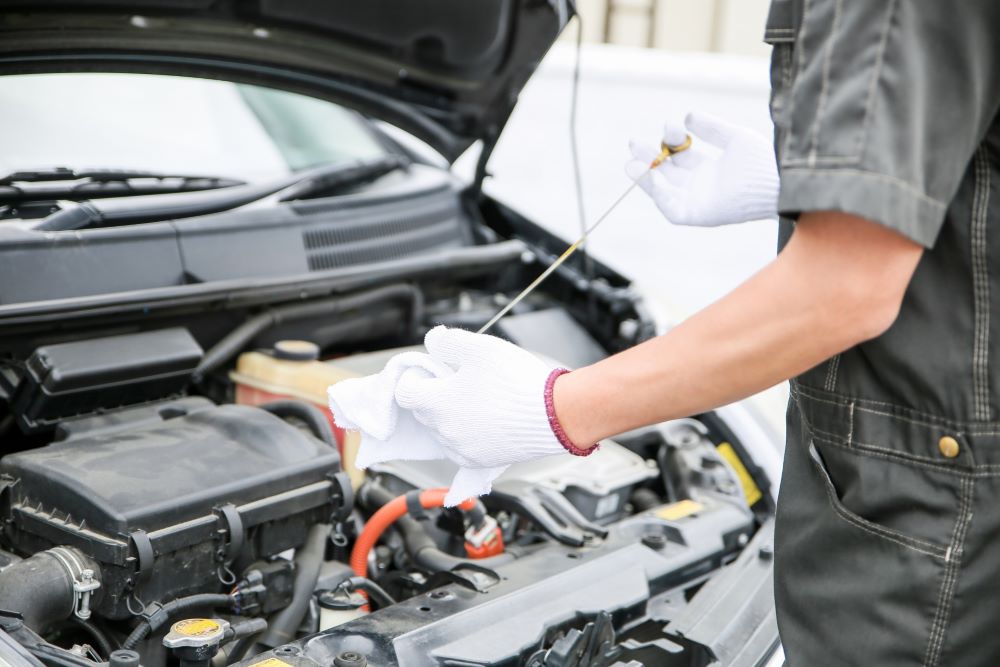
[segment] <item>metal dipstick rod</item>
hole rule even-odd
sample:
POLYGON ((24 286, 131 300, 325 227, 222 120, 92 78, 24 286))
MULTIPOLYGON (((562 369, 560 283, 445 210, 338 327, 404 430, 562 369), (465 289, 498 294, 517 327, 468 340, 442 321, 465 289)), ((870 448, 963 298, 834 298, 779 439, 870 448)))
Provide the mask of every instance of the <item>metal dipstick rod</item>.
MULTIPOLYGON (((556 270, 586 241, 589 236, 618 206, 638 185, 640 179, 636 179, 585 231, 583 235, 573 243, 536 278, 523 290, 502 308, 486 323, 476 332, 481 334, 486 332, 498 321, 533 291, 556 270)), ((661 152, 652 162, 643 176, 659 166, 667 159, 673 155, 688 149, 692 143, 691 135, 687 135, 683 143, 676 145, 670 145, 661 142, 661 152)))

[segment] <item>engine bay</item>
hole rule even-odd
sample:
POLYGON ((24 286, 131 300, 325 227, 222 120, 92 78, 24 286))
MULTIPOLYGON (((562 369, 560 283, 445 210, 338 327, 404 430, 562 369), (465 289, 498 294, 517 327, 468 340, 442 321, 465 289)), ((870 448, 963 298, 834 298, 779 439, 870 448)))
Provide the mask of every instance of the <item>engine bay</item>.
MULTIPOLYGON (((607 442, 588 460, 563 455, 510 467, 487 496, 444 510, 441 500, 455 467, 444 461, 397 461, 356 469, 357 434, 337 430, 325 405, 325 389, 334 382, 378 371, 395 352, 418 348, 423 332, 436 323, 473 328, 493 312, 504 296, 478 289, 426 283, 376 286, 327 299, 261 308, 233 327, 178 324, 50 341, 9 357, 0 369, 0 629, 42 664, 69 666, 223 667, 232 664, 277 667, 417 665, 736 665, 747 646, 745 619, 712 611, 728 596, 741 596, 738 608, 766 626, 770 601, 769 527, 773 506, 768 480, 723 418, 713 413, 635 431, 607 442)), ((496 333, 570 368, 592 362, 649 331, 635 307, 604 312, 604 329, 583 327, 578 313, 550 294, 535 296, 498 327, 496 333)))

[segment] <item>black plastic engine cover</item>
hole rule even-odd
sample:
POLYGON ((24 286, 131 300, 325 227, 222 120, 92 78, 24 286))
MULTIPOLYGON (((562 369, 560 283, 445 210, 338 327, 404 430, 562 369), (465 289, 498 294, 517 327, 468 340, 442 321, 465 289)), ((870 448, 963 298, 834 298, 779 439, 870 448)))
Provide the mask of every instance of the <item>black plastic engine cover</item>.
POLYGON ((232 405, 218 406, 196 399, 188 399, 159 410, 136 410, 134 421, 116 419, 110 428, 71 429, 69 439, 38 449, 4 457, 0 465, 0 489, 6 486, 3 511, 9 520, 4 533, 5 543, 25 555, 56 545, 75 546, 102 564, 103 595, 98 614, 114 618, 126 617, 129 597, 133 606, 193 593, 221 590, 228 569, 302 544, 309 524, 328 521, 339 502, 339 456, 336 450, 260 408, 232 405))
POLYGON ((188 382, 203 355, 202 349, 185 328, 172 328, 54 344, 37 348, 27 360, 25 378, 16 396, 14 411, 24 432, 34 432, 53 427, 62 419, 96 412, 108 406, 123 406, 161 399, 180 392, 188 382))

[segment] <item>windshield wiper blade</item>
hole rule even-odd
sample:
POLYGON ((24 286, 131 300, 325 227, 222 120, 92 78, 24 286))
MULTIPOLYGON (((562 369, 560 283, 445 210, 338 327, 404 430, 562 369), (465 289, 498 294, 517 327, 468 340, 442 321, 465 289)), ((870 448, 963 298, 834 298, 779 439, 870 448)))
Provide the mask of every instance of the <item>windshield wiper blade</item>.
POLYGON ((99 198, 128 197, 213 190, 245 185, 244 181, 234 179, 210 177, 186 178, 172 178, 161 179, 134 178, 130 179, 93 181, 89 180, 75 181, 67 183, 53 181, 33 182, 25 182, 14 185, 0 185, 0 205, 22 206, 30 202, 38 202, 62 200, 80 201, 99 198))
POLYGON ((237 184, 243 184, 243 181, 212 176, 202 175, 193 175, 126 169, 110 168, 99 168, 73 169, 65 167, 53 167, 44 169, 15 171, 0 178, 0 185, 10 185, 16 183, 31 183, 61 181, 86 180, 97 182, 124 181, 135 179, 162 179, 199 180, 211 180, 230 181, 237 184))
POLYGON ((373 159, 318 167, 268 182, 194 193, 164 194, 148 197, 106 199, 82 202, 76 207, 65 209, 48 216, 33 228, 47 231, 76 230, 92 227, 116 226, 205 215, 229 210, 276 195, 279 202, 305 198, 366 182, 386 173, 408 166, 410 161, 402 155, 386 155, 373 159))
POLYGON ((62 200, 80 201, 95 198, 125 197, 211 190, 245 185, 244 181, 231 178, 202 175, 191 175, 124 169, 82 169, 76 170, 65 167, 54 167, 45 169, 16 171, 0 178, 0 205, 20 207, 29 203, 62 200))

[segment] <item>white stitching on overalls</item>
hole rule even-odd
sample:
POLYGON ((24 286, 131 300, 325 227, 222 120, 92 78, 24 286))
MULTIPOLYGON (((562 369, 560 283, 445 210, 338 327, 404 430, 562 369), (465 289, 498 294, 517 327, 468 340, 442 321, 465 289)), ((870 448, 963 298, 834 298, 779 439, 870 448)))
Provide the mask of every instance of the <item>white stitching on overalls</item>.
MULTIPOLYGON (((909 182, 894 176, 861 169, 830 169, 817 168, 808 170, 817 174, 822 173, 839 174, 856 176, 860 178, 867 178, 886 183, 898 188, 914 198, 936 209, 943 211, 947 208, 947 203, 934 199, 909 182)), ((805 165, 799 160, 790 158, 782 160, 781 167, 786 171, 804 169, 805 165)))
POLYGON ((846 450, 856 455, 879 459, 905 466, 916 467, 957 477, 976 477, 999 476, 995 473, 981 472, 958 469, 939 464, 903 457, 896 453, 868 443, 856 442, 856 446, 848 448, 843 442, 835 440, 823 435, 818 429, 812 438, 816 441, 831 446, 846 450))
POLYGON ((934 667, 939 663, 950 618, 956 583, 960 572, 961 558, 964 548, 964 542, 972 517, 973 479, 966 478, 961 481, 959 515, 954 528, 952 540, 947 553, 944 579, 939 593, 938 602, 925 656, 924 667, 934 667))
POLYGON ((856 149, 856 153, 859 160, 862 152, 867 144, 867 136, 871 124, 872 110, 874 103, 877 84, 880 79, 887 45, 890 25, 897 5, 896 0, 892 0, 886 12, 886 18, 882 28, 874 72, 869 84, 868 94, 866 99, 863 126, 856 149))
POLYGON ((847 444, 849 447, 853 447, 854 443, 854 430, 855 424, 854 420, 855 410, 854 412, 855 402, 850 402, 848 409, 848 419, 849 427, 848 425, 847 444))
POLYGON ((834 391, 836 384, 838 368, 841 355, 837 354, 829 360, 824 386, 827 391, 834 391))
POLYGON ((839 27, 843 0, 836 0, 830 33, 829 37, 825 46, 821 75, 821 85, 814 122, 810 132, 811 136, 810 148, 808 154, 808 163, 810 167, 815 166, 818 148, 820 129, 828 97, 829 75, 834 45, 836 41, 839 27))
MULTIPOLYGON (((795 57, 793 57, 793 65, 796 70, 795 80, 799 80, 804 67, 805 57, 805 47, 804 43, 807 32, 806 22, 803 18, 796 37, 795 50, 795 57), (794 61, 797 56, 797 63, 794 61)), ((783 139, 783 145, 779 155, 783 156, 788 154, 793 133, 790 120, 787 124, 788 128, 783 139)), ((787 107, 784 113, 786 118, 791 119, 794 97, 790 90, 786 89, 786 99, 787 107)), ((810 0, 803 0, 802 11, 803 17, 808 16, 810 5, 810 0)), ((784 161, 782 158, 781 162, 783 167, 784 161)))
POLYGON ((987 211, 989 199, 990 173, 985 146, 981 146, 974 155, 974 188, 970 236, 971 240, 971 257, 973 272, 974 310, 973 375, 974 416, 977 420, 988 421, 990 417, 988 370, 990 311, 990 293, 987 251, 987 211))

